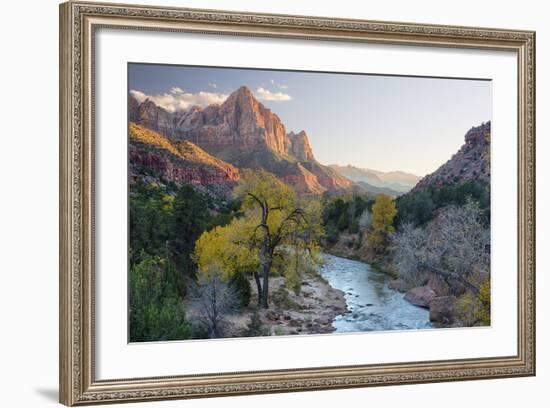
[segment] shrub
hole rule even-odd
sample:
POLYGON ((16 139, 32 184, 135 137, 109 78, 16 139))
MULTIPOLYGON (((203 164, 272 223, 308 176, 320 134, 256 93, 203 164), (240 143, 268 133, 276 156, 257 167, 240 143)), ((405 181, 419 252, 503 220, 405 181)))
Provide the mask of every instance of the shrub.
POLYGON ((208 274, 202 275, 196 284, 193 284, 191 288, 198 301, 199 313, 199 321, 203 328, 208 334, 208 338, 219 338, 226 337, 230 331, 231 327, 231 323, 227 318, 237 307, 237 296, 233 288, 222 279, 219 270, 213 270, 208 274))
POLYGON ((481 283, 479 295, 476 296, 470 292, 468 292, 459 298, 457 302, 457 318, 466 326, 488 326, 491 324, 490 313, 490 278, 481 283))
POLYGON ((478 306, 478 302, 475 296, 470 292, 468 292, 463 295, 459 297, 457 301, 456 308, 457 318, 463 325, 468 327, 473 326, 478 322, 477 314, 478 306))
POLYGON ((239 307, 244 308, 248 306, 250 302, 251 294, 251 286, 249 281, 246 277, 244 273, 239 271, 232 276, 229 281, 229 286, 235 291, 237 298, 237 302, 239 307))
POLYGON ((269 335, 269 330, 264 327, 257 309, 255 309, 248 323, 246 328, 243 332, 243 337, 252 337, 265 336, 269 335))
POLYGON ((476 314, 476 316, 482 325, 487 326, 491 325, 491 296, 490 279, 487 279, 481 284, 478 302, 478 308, 476 314))
POLYGON ((336 225, 339 231, 343 231, 347 229, 349 225, 349 214, 348 216, 347 212, 343 212, 339 217, 336 225))
POLYGON ((286 310, 295 310, 299 309, 299 305, 295 301, 290 298, 288 290, 284 286, 280 286, 272 295, 272 301, 274 305, 281 309, 286 310))

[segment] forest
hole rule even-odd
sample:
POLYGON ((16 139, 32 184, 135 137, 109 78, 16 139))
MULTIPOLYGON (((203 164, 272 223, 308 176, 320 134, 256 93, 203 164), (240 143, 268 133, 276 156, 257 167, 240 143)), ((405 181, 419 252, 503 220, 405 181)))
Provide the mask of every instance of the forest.
MULTIPOLYGON (((490 325, 489 235, 490 209, 488 185, 477 181, 414 192, 395 199, 383 194, 373 195, 358 191, 339 196, 297 195, 294 190, 266 171, 246 171, 229 199, 214 198, 188 185, 137 182, 131 185, 129 231, 130 342, 284 334, 270 329, 269 312, 301 307, 292 300, 300 297, 300 290, 307 281, 321 280, 318 270, 324 264, 323 253, 330 253, 367 262, 393 279, 389 284, 403 293, 434 281, 441 291, 457 298, 451 319, 461 325, 490 325), (231 327, 228 316, 245 315, 247 320, 238 331, 231 327), (283 284, 270 292, 270 283, 279 279, 283 284)), ((439 326, 448 326, 443 319, 439 326)))

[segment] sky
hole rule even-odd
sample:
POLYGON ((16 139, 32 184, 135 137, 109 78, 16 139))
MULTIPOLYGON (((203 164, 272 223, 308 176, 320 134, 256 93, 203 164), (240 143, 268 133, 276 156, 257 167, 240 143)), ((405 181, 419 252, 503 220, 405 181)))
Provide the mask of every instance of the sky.
POLYGON ((212 103, 221 103, 234 91, 244 84, 253 92, 257 99, 280 117, 288 132, 306 130, 316 159, 323 164, 350 165, 384 171, 400 170, 423 176, 434 171, 456 153, 463 143, 465 133, 472 127, 491 120, 492 104, 491 80, 433 78, 355 74, 181 66, 131 63, 128 67, 128 89, 139 100, 149 99, 170 111, 188 108, 193 105, 205 106, 212 103))

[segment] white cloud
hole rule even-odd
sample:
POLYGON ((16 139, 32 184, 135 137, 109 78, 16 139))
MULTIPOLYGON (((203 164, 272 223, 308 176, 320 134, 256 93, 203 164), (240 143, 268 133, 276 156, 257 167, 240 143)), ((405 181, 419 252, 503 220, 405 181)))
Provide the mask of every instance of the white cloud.
POLYGON ((217 87, 217 84, 213 83, 208 83, 209 86, 215 89, 217 89, 218 85, 217 87))
POLYGON ((130 94, 134 96, 137 101, 141 103, 147 99, 170 112, 174 112, 178 110, 185 110, 194 105, 205 106, 212 104, 222 104, 228 96, 228 94, 208 92, 201 91, 197 93, 192 93, 184 91, 182 88, 177 87, 173 87, 168 91, 163 94, 153 95, 149 95, 137 90, 131 90, 130 94))
POLYGON ((288 87, 287 85, 278 83, 273 79, 270 80, 270 81, 272 85, 273 85, 281 89, 287 89, 288 87))
POLYGON ((273 92, 262 87, 258 87, 256 90, 255 95, 259 100, 270 101, 288 101, 293 100, 291 96, 282 92, 273 92))
POLYGON ((169 92, 175 94, 181 94, 185 93, 183 89, 179 87, 172 87, 169 92))

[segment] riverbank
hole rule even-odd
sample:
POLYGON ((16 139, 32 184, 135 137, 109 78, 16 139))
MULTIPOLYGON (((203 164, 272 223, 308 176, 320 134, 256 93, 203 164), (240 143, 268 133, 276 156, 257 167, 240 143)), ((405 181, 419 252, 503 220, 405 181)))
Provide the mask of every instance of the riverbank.
POLYGON ((334 244, 323 248, 323 252, 335 256, 351 260, 367 263, 374 269, 379 272, 386 274, 393 279, 397 279, 398 275, 391 264, 384 260, 378 259, 372 255, 368 248, 367 241, 367 232, 353 234, 347 233, 341 233, 338 239, 334 244))
MULTIPOLYGON (((267 335, 321 334, 336 331, 331 322, 338 316, 348 312, 344 292, 329 285, 327 281, 318 274, 308 274, 301 282, 298 295, 285 287, 285 279, 281 276, 274 276, 270 278, 270 306, 268 310, 256 308, 257 294, 253 292, 250 302, 250 306, 226 316, 226 322, 228 326, 227 337, 244 337, 253 315, 257 312, 261 322, 261 330, 267 335)), ((186 305, 186 313, 189 320, 198 320, 199 312, 196 301, 189 300, 186 305)), ((253 289, 255 284, 251 281, 253 289)))

